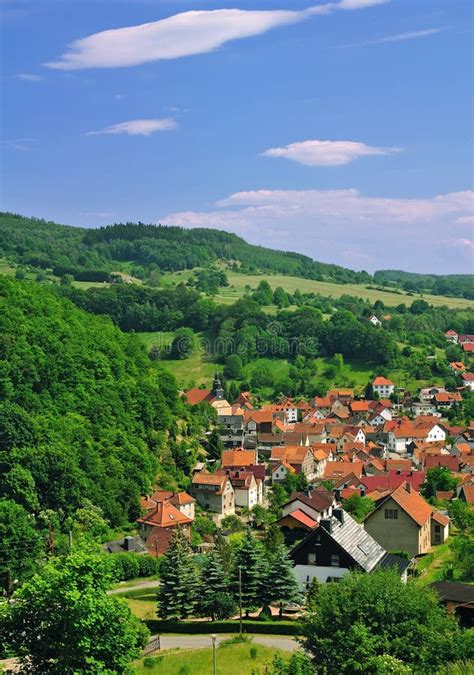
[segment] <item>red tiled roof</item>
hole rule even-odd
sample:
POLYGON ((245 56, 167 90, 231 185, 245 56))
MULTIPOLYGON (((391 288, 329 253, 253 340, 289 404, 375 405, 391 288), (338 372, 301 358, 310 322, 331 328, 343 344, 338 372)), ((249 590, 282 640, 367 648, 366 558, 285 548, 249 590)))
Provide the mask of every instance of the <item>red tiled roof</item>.
POLYGON ((468 352, 474 352, 474 343, 470 342, 462 344, 462 347, 463 351, 468 352))
POLYGON ((442 500, 451 501, 455 494, 455 492, 451 490, 452 491, 436 491, 436 499, 442 501, 442 500))
POLYGON ((430 518, 433 511, 432 506, 425 501, 418 493, 413 490, 408 493, 404 483, 392 492, 391 497, 420 527, 430 518))
POLYGON ((464 495, 465 501, 466 499, 467 504, 473 505, 474 503, 474 485, 466 485, 462 486, 461 491, 464 495))
POLYGON ((317 521, 314 520, 307 515, 301 510, 297 509, 286 516, 291 517, 307 527, 312 529, 318 525, 317 521))
POLYGON ((389 471, 384 474, 373 476, 365 476, 360 479, 360 482, 365 486, 367 491, 371 492, 375 490, 383 491, 386 490, 393 490, 397 488, 402 484, 406 482, 410 484, 415 490, 420 490, 425 478, 425 471, 389 471))
POLYGON ((331 462, 327 461, 323 477, 325 479, 332 480, 344 477, 352 473, 360 477, 362 474, 363 466, 363 462, 357 462, 345 461, 339 462, 333 461, 331 462))
POLYGON ((393 386, 394 384, 392 381, 382 376, 378 376, 373 380, 372 385, 375 386, 393 386))
POLYGON ((432 518, 434 521, 442 525, 443 527, 449 524, 450 520, 449 517, 446 516, 439 511, 433 511, 432 518))
POLYGON ((465 373, 461 376, 464 381, 468 381, 470 382, 474 381, 474 373, 465 373))
POLYGON ((137 522, 160 527, 162 528, 173 527, 192 522, 192 520, 186 516, 178 509, 173 505, 167 501, 157 503, 155 509, 146 513, 143 517, 137 519, 137 522))
POLYGON ((194 388, 186 392, 186 396, 188 404, 192 405, 196 405, 200 403, 205 401, 210 402, 215 398, 212 394, 212 390, 194 388))
POLYGON ((255 464, 256 452, 252 450, 236 449, 234 450, 223 450, 221 457, 221 465, 223 468, 228 467, 240 467, 249 466, 255 464))
POLYGON ((458 457, 454 457, 449 455, 429 455, 426 456, 424 465, 426 470, 437 467, 443 467, 447 468, 451 471, 455 472, 459 471, 460 461, 458 457))

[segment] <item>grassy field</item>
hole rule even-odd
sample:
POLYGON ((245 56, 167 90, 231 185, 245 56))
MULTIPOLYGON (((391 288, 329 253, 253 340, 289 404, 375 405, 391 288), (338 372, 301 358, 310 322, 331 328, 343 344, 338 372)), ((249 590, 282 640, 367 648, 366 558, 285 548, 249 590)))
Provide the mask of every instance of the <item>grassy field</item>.
MULTIPOLYGON (((263 675, 266 667, 270 666, 275 656, 279 656, 285 660, 289 660, 289 653, 275 648, 271 648, 258 644, 235 644, 226 646, 219 646, 216 651, 217 675, 263 675)), ((169 651, 147 659, 143 659, 133 664, 134 672, 138 675, 210 675, 213 671, 213 654, 212 649, 195 649, 197 650, 169 651)))
MULTIPOLYGON (((309 292, 318 293, 324 296, 337 298, 343 295, 351 295, 365 299, 373 303, 377 300, 381 300, 388 306, 395 306, 403 302, 409 304, 420 296, 412 295, 402 292, 401 294, 367 288, 363 285, 351 284, 342 285, 333 283, 316 281, 281 275, 249 275, 226 271, 230 287, 222 289, 216 299, 230 303, 242 296, 248 286, 255 289, 262 279, 266 279, 273 289, 279 286, 292 294, 297 288, 302 292, 309 292)), ((449 298, 441 296, 425 295, 424 299, 435 306, 446 305, 453 308, 474 308, 474 301, 467 300, 462 298, 449 298)))
MULTIPOLYGON (((156 619, 157 599, 157 592, 156 588, 153 592, 135 597, 123 597, 124 600, 133 614, 143 620, 156 619)), ((122 597, 121 595, 117 597, 122 597)))
MULTIPOLYGON (((216 370, 222 370, 223 366, 206 352, 203 334, 198 334, 200 345, 189 359, 177 360, 164 359, 161 364, 175 376, 180 386, 185 389, 195 386, 210 385, 216 370)), ((354 361, 344 363, 340 372, 333 376, 328 376, 327 371, 332 365, 332 359, 327 357, 319 357, 314 360, 315 370, 311 381, 312 385, 323 383, 326 388, 349 387, 354 388, 357 393, 362 393, 368 381, 376 373, 376 369, 370 364, 354 361)), ((288 375, 291 365, 286 359, 277 359, 259 358, 244 366, 242 380, 251 381, 253 371, 263 365, 268 366, 272 373, 274 380, 280 380, 288 375)), ((393 370, 387 374, 397 385, 415 391, 424 386, 440 384, 435 377, 429 381, 410 379, 404 371, 393 370)), ((154 345, 162 348, 172 343, 173 333, 169 332, 151 332, 138 334, 149 350, 154 345)), ((273 388, 262 390, 264 397, 270 396, 273 388)))

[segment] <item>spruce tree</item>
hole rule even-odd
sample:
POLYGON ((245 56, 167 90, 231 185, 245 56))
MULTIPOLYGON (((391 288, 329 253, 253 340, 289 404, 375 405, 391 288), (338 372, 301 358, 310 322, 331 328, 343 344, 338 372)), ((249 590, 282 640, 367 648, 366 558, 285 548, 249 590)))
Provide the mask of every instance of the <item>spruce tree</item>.
POLYGON ((161 584, 158 593, 158 609, 160 618, 171 620, 184 619, 192 614, 196 603, 198 580, 197 571, 192 556, 189 544, 181 529, 177 528, 173 536, 170 547, 165 555, 160 574, 161 584))
POLYGON ((198 606, 199 614, 206 617, 210 616, 212 620, 229 618, 235 611, 235 602, 232 596, 228 591, 228 580, 222 562, 218 553, 215 551, 207 555, 202 567, 200 577, 201 579, 199 593, 198 606))
POLYGON ((301 596, 297 580, 294 574, 292 562, 289 558, 287 549, 284 545, 280 544, 277 549, 269 567, 269 575, 265 581, 265 593, 266 599, 270 602, 280 602, 280 616, 281 616, 283 603, 300 600, 301 596))
POLYGON ((231 579, 231 586, 234 597, 238 602, 239 598, 239 567, 241 571, 241 586, 242 606, 245 610, 247 615, 251 609, 262 606, 262 592, 264 580, 264 563, 261 544, 256 539, 248 529, 241 543, 235 554, 231 579))

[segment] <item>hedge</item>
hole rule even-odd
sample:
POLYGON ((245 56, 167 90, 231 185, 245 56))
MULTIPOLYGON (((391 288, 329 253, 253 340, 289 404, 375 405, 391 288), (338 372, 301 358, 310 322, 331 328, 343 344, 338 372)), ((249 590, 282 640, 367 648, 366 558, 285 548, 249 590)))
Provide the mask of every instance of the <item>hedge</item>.
MULTIPOLYGON (((227 633, 239 633, 239 620, 209 622, 209 621, 192 622, 188 621, 178 622, 158 620, 149 620, 145 622, 152 635, 167 633, 194 634, 227 633)), ((276 621, 268 622, 247 620, 243 620, 242 624, 244 633, 283 635, 291 635, 295 636, 300 634, 300 627, 297 621, 276 621)))

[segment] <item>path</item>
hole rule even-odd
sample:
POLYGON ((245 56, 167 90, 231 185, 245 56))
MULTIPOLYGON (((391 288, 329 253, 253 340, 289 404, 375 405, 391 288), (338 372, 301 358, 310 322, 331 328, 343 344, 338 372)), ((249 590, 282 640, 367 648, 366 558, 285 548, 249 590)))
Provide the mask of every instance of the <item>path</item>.
POLYGON ((160 584, 160 580, 152 580, 140 582, 135 585, 131 585, 127 586, 125 585, 109 590, 107 594, 115 594, 144 589, 153 589, 157 588, 160 584))
MULTIPOLYGON (((161 635, 160 640, 161 646, 161 650, 174 649, 195 649, 208 648, 212 647, 211 634, 207 635, 161 635)), ((254 643, 287 651, 293 651, 298 649, 299 645, 294 638, 282 636, 254 635, 249 635, 254 643)), ((217 635, 216 640, 217 644, 231 637, 235 637, 235 633, 231 635, 217 635)))

